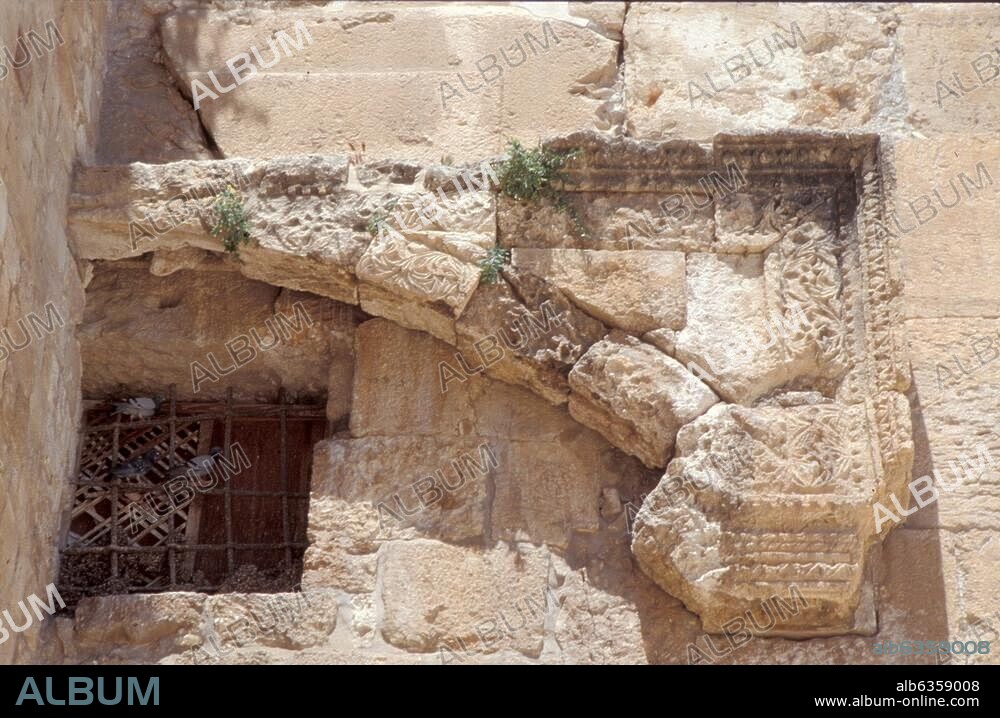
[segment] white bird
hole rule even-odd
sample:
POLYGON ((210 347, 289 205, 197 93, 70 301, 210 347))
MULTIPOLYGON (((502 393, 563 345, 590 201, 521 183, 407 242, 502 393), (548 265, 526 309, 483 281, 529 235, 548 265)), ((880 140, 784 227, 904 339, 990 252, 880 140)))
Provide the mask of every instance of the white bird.
POLYGON ((148 419, 155 415, 163 401, 163 397, 159 396, 153 397, 136 397, 130 398, 123 402, 117 402, 115 405, 115 410, 112 414, 120 414, 130 417, 130 420, 139 419, 148 419))

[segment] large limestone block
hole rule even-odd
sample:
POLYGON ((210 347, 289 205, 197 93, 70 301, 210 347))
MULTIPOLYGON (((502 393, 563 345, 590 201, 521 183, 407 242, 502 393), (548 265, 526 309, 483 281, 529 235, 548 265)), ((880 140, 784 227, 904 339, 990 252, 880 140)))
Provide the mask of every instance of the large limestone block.
POLYGON ((895 71, 893 33, 896 22, 892 13, 877 14, 868 8, 843 5, 794 5, 696 4, 635 3, 630 6, 625 25, 625 101, 631 134, 638 137, 704 139, 720 131, 763 131, 796 128, 847 130, 876 124, 892 103, 901 103, 901 98, 893 95, 891 81, 895 71))
MULTIPOLYGON (((382 492, 354 490, 352 511, 368 511, 373 517, 381 513, 386 529, 379 536, 402 535, 450 536, 458 541, 480 535, 487 514, 493 540, 521 540, 566 548, 576 531, 595 532, 600 526, 599 501, 603 488, 619 487, 631 496, 629 486, 656 478, 637 461, 613 448, 599 435, 576 422, 566 410, 516 386, 490 380, 479 371, 448 382, 444 393, 441 388, 441 367, 476 366, 471 358, 463 360, 461 352, 428 335, 377 318, 360 326, 358 333, 358 366, 351 434, 366 438, 338 441, 337 460, 330 460, 331 451, 318 452, 314 472, 332 471, 344 487, 343 477, 360 471, 351 486, 382 486, 382 492), (499 465, 490 474, 490 501, 484 504, 482 495, 466 496, 473 484, 462 485, 450 461, 464 455, 459 468, 479 486, 486 477, 478 469, 491 461, 479 448, 486 445, 499 465), (399 454, 407 463, 396 470, 382 467, 381 452, 399 454), (388 510, 401 514, 418 508, 415 518, 396 519, 388 510), (437 493, 446 483, 457 488, 442 497, 437 493), (383 486, 385 482, 400 482, 395 494, 383 486), (418 469, 425 460, 439 463, 418 469), (412 371, 400 372, 400 366, 412 367, 412 371), (360 468, 341 465, 360 462, 360 468), (397 525, 412 530, 396 531, 397 525)), ((344 520, 340 510, 329 515, 327 527, 344 520)), ((344 556, 333 549, 309 553, 306 558, 320 560, 320 552, 344 556)), ((338 559, 331 572, 343 572, 338 559)), ((309 516, 317 515, 315 503, 309 516)))
POLYGON ((905 305, 907 317, 991 316, 1000 313, 1000 300, 993 277, 1000 269, 995 244, 996 209, 1000 200, 1000 144, 994 134, 970 135, 947 136, 925 139, 907 139, 897 142, 894 153, 896 184, 886 228, 898 238, 906 283, 905 305))
POLYGON ((938 494, 937 500, 905 519, 907 526, 947 529, 957 531, 1000 528, 1000 435, 996 423, 996 408, 1000 403, 1000 321, 992 318, 964 318, 912 319, 906 323, 912 358, 913 380, 912 394, 915 452, 913 478, 930 477, 938 494))
MULTIPOLYGON (((494 437, 506 440, 541 442, 576 441, 582 427, 569 416, 566 410, 523 388, 492 380, 484 375, 483 356, 478 352, 464 353, 426 333, 407 329, 385 319, 373 319, 358 327, 356 348, 357 366, 354 385, 350 429, 354 437, 377 436, 494 437)), ((586 431, 590 439, 603 443, 602 439, 586 431)))
POLYGON ((203 594, 177 592, 165 595, 119 595, 82 598, 75 609, 74 640, 84 646, 144 645, 155 646, 165 653, 182 648, 199 634, 202 615, 208 597, 203 594))
POLYGON ((469 396, 463 391, 465 380, 442 384, 442 365, 456 365, 455 348, 426 333, 405 328, 384 319, 373 319, 359 326, 356 337, 355 353, 358 358, 354 381, 350 425, 352 436, 370 436, 431 435, 460 436, 473 433, 469 396))
POLYGON ((1000 58, 996 52, 1000 41, 1000 8, 991 4, 964 6, 912 4, 899 9, 900 24, 897 32, 902 64, 902 79, 906 95, 909 125, 924 136, 982 134, 995 133, 1000 126, 997 120, 1000 104, 996 83, 1000 77, 1000 58))
POLYGON ((569 374, 571 390, 569 412, 579 421, 603 434, 612 444, 637 457, 650 467, 664 467, 668 462, 678 429, 702 414, 718 401, 718 397, 679 363, 656 348, 616 330, 589 349, 569 374))
MULTIPOLYGON (((975 530, 955 533, 955 552, 958 571, 962 577, 959 583, 962 591, 963 610, 958 616, 958 630, 954 632, 958 640, 987 640, 993 643, 1000 638, 1000 600, 995 589, 1000 572, 1000 543, 996 538, 995 530, 984 531, 975 530)), ((991 647, 991 655, 976 655, 977 662, 996 664, 1000 661, 991 647)))
MULTIPOLYGON (((500 442, 476 437, 450 439, 409 436, 327 440, 316 446, 312 487, 314 500, 329 497, 367 504, 379 525, 377 539, 428 537, 454 542, 468 542, 482 537, 486 526, 489 496, 499 470, 500 442)), ((323 528, 311 523, 312 531, 323 528)), ((502 470, 512 471, 508 464, 502 470)))
MULTIPOLYGON (((177 90, 176 83, 162 61, 162 51, 158 33, 161 16, 154 11, 152 3, 134 2, 106 3, 112 14, 105 51, 108 64, 100 95, 101 109, 97 150, 98 161, 103 164, 126 164, 132 162, 160 163, 186 159, 213 159, 213 154, 208 148, 205 134, 191 105, 177 90)), ((160 5, 160 12, 168 9, 160 5)))
MULTIPOLYGON (((775 596, 785 599, 789 586, 795 586, 801 596, 787 614, 778 615, 764 633, 776 635, 813 635, 874 630, 874 617, 865 588, 868 552, 879 542, 874 523, 873 502, 887 500, 887 485, 900 486, 912 460, 912 445, 901 444, 898 476, 882 478, 882 468, 872 462, 866 406, 829 404, 786 408, 766 407, 751 409, 721 404, 679 431, 676 456, 660 484, 646 499, 637 516, 632 547, 642 569, 660 585, 698 613, 707 632, 723 632, 725 623, 775 596)), ((905 403, 886 397, 898 415, 905 411, 905 403)))
POLYGON ((682 622, 690 615, 678 602, 661 600, 663 594, 654 586, 649 586, 640 574, 624 577, 615 573, 613 587, 603 581, 592 583, 590 579, 596 566, 587 566, 586 579, 582 572, 567 571, 561 586, 553 592, 557 599, 559 609, 556 617, 554 630, 563 654, 563 660, 569 664, 625 664, 629 665, 665 662, 650 654, 648 637, 651 632, 669 634, 674 643, 683 645, 684 637, 675 621, 682 622), (648 594, 656 596, 657 603, 670 605, 672 615, 658 615, 654 617, 640 612, 635 604, 636 583, 645 583, 648 594), (629 580, 638 577, 639 581, 629 580))
MULTIPOLYGON (((382 528, 379 522, 377 510, 369 503, 348 501, 332 495, 314 492, 310 499, 308 533, 309 545, 303 559, 302 586, 307 589, 333 588, 351 594, 369 595, 376 587, 377 551, 381 543, 382 528)), ((314 476, 321 478, 330 474, 330 469, 322 460, 328 455, 322 443, 317 445, 314 455, 314 476)))
POLYGON ((526 271, 508 267, 496 283, 479 287, 456 326, 458 347, 465 363, 464 372, 485 370, 486 374, 506 382, 524 386, 553 403, 565 404, 568 391, 566 377, 571 367, 590 346, 605 334, 605 326, 578 308, 558 290, 540 278, 526 271))
POLYGON ((371 156, 437 161, 446 156, 460 162, 500 153, 505 136, 531 142, 582 127, 608 128, 605 106, 611 99, 619 44, 575 18, 557 18, 520 7, 488 5, 382 6, 337 3, 319 6, 182 9, 166 16, 161 27, 166 58, 184 95, 192 96, 192 81, 204 82, 219 97, 199 99, 200 118, 225 156, 267 157, 276 154, 339 153, 364 141, 371 156), (243 83, 225 94, 217 93, 207 72, 214 71, 221 87, 235 85, 226 62, 244 53, 257 73, 245 69, 243 83), (283 31, 301 47, 268 43, 275 33, 283 31), (296 33, 298 22, 308 35, 296 33))
POLYGON ((679 252, 633 251, 618 252, 563 249, 547 250, 515 249, 512 258, 513 264, 544 278, 562 291, 576 304, 608 325, 636 334, 663 328, 678 330, 684 326, 686 289, 684 254, 679 252))
POLYGON ((211 618, 211 627, 218 650, 222 653, 251 644, 289 650, 299 650, 324 643, 336 627, 339 609, 336 593, 328 588, 294 593, 260 594, 228 594, 209 596, 206 602, 206 612, 211 618))
POLYGON ((501 544, 487 550, 453 546, 428 540, 392 541, 384 546, 380 557, 381 595, 384 617, 380 633, 389 644, 415 652, 441 651, 442 656, 491 653, 507 649, 536 659, 542 651, 544 623, 547 611, 548 555, 545 550, 521 545, 511 548, 501 544))
POLYGON ((490 519, 493 540, 520 541, 546 545, 566 550, 575 538, 596 535, 602 527, 601 500, 603 491, 610 488, 618 495, 634 496, 639 486, 648 487, 656 480, 656 474, 642 466, 638 460, 611 447, 601 436, 575 422, 562 409, 564 429, 556 441, 513 441, 499 445, 497 456, 499 466, 491 504, 490 519))

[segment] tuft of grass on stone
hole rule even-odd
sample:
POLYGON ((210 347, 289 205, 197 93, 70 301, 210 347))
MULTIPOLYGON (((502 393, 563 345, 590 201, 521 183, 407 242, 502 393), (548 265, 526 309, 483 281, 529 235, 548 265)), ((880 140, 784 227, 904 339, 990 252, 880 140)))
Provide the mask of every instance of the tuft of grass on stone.
POLYGON ((487 255, 479 261, 480 270, 480 284, 492 284, 496 282, 499 277, 500 271, 503 265, 509 263, 510 259, 510 250, 497 245, 492 247, 487 250, 487 255))
POLYGON ((388 215, 384 212, 380 210, 372 215, 367 222, 367 232, 373 237, 377 237, 381 226, 388 220, 388 215))
POLYGON ((366 227, 368 232, 373 238, 378 236, 382 227, 390 218, 390 213, 395 207, 397 201, 394 197, 384 209, 376 210, 368 220, 366 227))
POLYGON ((226 189, 218 196, 213 204, 213 208, 216 218, 216 222, 212 230, 213 235, 221 238, 225 251, 238 257, 239 247, 250 242, 249 219, 240 196, 232 185, 227 185, 226 189))

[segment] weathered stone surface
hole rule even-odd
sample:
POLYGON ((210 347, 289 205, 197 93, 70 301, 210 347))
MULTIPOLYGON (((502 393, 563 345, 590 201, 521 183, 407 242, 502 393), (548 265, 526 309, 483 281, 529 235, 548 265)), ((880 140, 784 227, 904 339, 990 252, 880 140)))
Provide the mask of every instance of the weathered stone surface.
POLYGON ((763 252, 794 231, 822 236, 836 234, 834 195, 828 192, 807 189, 795 192, 765 193, 734 192, 719 196, 715 203, 715 219, 716 235, 712 251, 742 254, 763 252))
POLYGON ((179 91, 174 80, 163 63, 159 28, 163 13, 170 8, 150 2, 116 2, 107 2, 110 11, 107 54, 108 66, 103 85, 97 152, 98 161, 105 164, 126 164, 132 162, 160 163, 188 159, 213 159, 205 134, 190 104, 179 91))
POLYGON ((208 598, 204 594, 175 593, 168 596, 143 595, 123 596, 108 596, 82 599, 76 609, 75 620, 75 638, 84 646, 127 644, 132 646, 141 645, 166 653, 191 647, 189 637, 199 637, 201 616, 208 598))
POLYGON ((420 244, 387 234, 377 238, 369 245, 357 266, 358 278, 363 282, 359 295, 362 308, 369 313, 384 316, 412 329, 422 329, 450 343, 455 344, 454 320, 460 316, 479 283, 479 268, 471 263, 464 263, 449 254, 432 250, 420 244))
MULTIPOLYGON (((386 203, 390 207, 387 212, 386 232, 398 231, 407 241, 419 243, 431 249, 449 254, 464 262, 475 262, 484 256, 486 250, 495 243, 496 227, 494 208, 494 196, 491 192, 471 190, 471 175, 463 176, 459 174, 455 181, 464 191, 455 194, 453 186, 445 185, 434 192, 418 192, 389 198, 386 203)), ((431 183, 430 175, 432 168, 427 168, 424 180, 425 187, 431 183)))
MULTIPOLYGON (((637 461, 608 446, 603 438, 571 419, 565 407, 558 407, 522 389, 490 380, 479 371, 448 382, 445 393, 440 388, 442 362, 459 368, 461 353, 430 336, 378 319, 363 324, 358 331, 359 364, 353 397, 352 434, 363 438, 333 441, 330 449, 316 455, 315 470, 337 478, 340 494, 356 502, 351 510, 382 515, 384 528, 379 536, 429 536, 467 542, 491 530, 491 539, 522 541, 567 547, 577 531, 594 532, 599 526, 598 506, 603 487, 621 486, 626 493, 634 483, 649 483, 655 477, 637 461), (406 457, 399 467, 391 457, 406 457), (458 461, 464 483, 452 462, 458 461)), ((325 521, 342 522, 333 513, 325 521)), ((331 553, 310 551, 310 557, 331 553)))
POLYGON ((719 399, 714 393, 676 361, 655 348, 619 331, 615 331, 592 347, 570 372, 569 381, 572 391, 569 402, 570 414, 579 421, 601 433, 616 446, 638 457, 649 467, 663 467, 668 463, 677 429, 708 410, 719 399))
POLYGON ((355 350, 359 359, 354 380, 354 400, 350 420, 351 434, 357 437, 372 436, 425 435, 462 436, 472 433, 468 397, 461 389, 467 378, 463 375, 448 384, 446 375, 442 378, 441 363, 456 364, 455 349, 426 333, 407 329, 385 319, 373 319, 358 327, 355 350))
POLYGON ((930 477, 938 494, 938 499, 906 519, 906 527, 946 529, 958 532, 974 529, 1000 530, 1000 436, 994 416, 1000 397, 1000 324, 995 318, 944 318, 910 319, 906 323, 911 351, 913 378, 911 397, 915 447, 913 478, 930 477))
POLYGON ((185 247, 175 250, 162 250, 154 252, 149 267, 149 272, 155 276, 161 277, 168 276, 182 270, 196 270, 208 272, 239 272, 238 267, 234 261, 223 255, 192 247, 185 247))
POLYGON ((844 251, 838 246, 832 198, 827 193, 802 191, 772 197, 749 193, 732 195, 720 201, 717 222, 719 252, 727 247, 741 250, 766 249, 762 254, 694 254, 688 256, 688 323, 672 338, 674 356, 701 375, 725 399, 746 404, 779 387, 813 386, 832 397, 850 366, 852 338, 845 320, 852 306, 844 300, 844 251))
MULTIPOLYGON (((352 307, 302 293, 286 291, 230 273, 222 283, 218 273, 188 270, 163 278, 150 275, 146 264, 125 268, 101 262, 87 291, 87 305, 79 335, 84 362, 83 392, 92 399, 117 394, 124 385, 135 391, 161 392, 165 385, 176 384, 176 396, 183 400, 221 400, 231 385, 238 400, 276 401, 280 387, 302 400, 327 394, 332 364, 337 363, 341 372, 351 372, 354 320, 352 307)), ((349 398, 339 386, 341 402, 349 398)))
POLYGON ((453 324, 478 284, 479 268, 475 263, 495 241, 491 195, 482 191, 452 195, 427 193, 410 168, 379 163, 365 167, 367 186, 347 185, 347 164, 341 160, 307 157, 252 164, 245 160, 89 169, 78 178, 71 223, 78 250, 86 258, 118 259, 155 250, 170 253, 157 263, 157 272, 168 272, 179 264, 191 263, 197 249, 219 253, 221 241, 210 234, 216 220, 212 205, 227 184, 238 187, 250 225, 251 243, 240 250, 239 269, 248 277, 361 305, 369 312, 387 316, 409 327, 428 330, 454 344, 453 324), (375 223, 377 239, 368 234, 375 223))
POLYGON ((679 252, 578 250, 566 249, 545 250, 515 249, 512 258, 513 265, 542 277, 565 293, 573 302, 608 325, 636 334, 663 328, 682 329, 685 319, 685 267, 684 254, 679 252))
MULTIPOLYGON (((310 500, 308 537, 310 545, 304 556, 302 582, 305 589, 334 588, 350 594, 368 594, 375 589, 377 560, 376 553, 380 544, 380 528, 377 513, 370 504, 349 502, 332 495, 314 492, 310 500)), ((313 473, 320 479, 329 474, 330 468, 318 461, 313 473)), ((320 443, 316 456, 322 457, 326 455, 320 443)))
POLYGON ((611 191, 580 195, 567 195, 565 202, 572 212, 558 209, 548 200, 531 203, 518 203, 501 197, 498 208, 499 231, 503 246, 544 249, 567 248, 605 250, 709 251, 713 242, 714 222, 712 204, 699 197, 698 206, 693 206, 686 196, 668 187, 661 191, 634 192, 630 193, 611 191))
POLYGON ((622 664, 675 663, 684 661, 683 646, 687 638, 696 634, 696 620, 677 600, 667 596, 644 575, 635 568, 626 551, 616 551, 605 545, 596 557, 582 552, 570 556, 572 565, 584 564, 583 570, 574 570, 554 556, 553 567, 559 585, 551 590, 550 595, 556 606, 554 632, 561 654, 549 659, 570 664, 622 664))
MULTIPOLYGON (((589 27, 613 39, 620 40, 626 9, 626 2, 574 2, 568 3, 568 12, 570 16, 586 19, 589 27)), ((532 9, 537 12, 543 8, 532 9)))
POLYGON ((711 167, 711 154, 702 146, 687 141, 648 142, 622 137, 609 138, 593 132, 578 132, 546 143, 552 150, 577 153, 560 172, 559 189, 565 189, 558 198, 565 209, 558 209, 550 199, 527 203, 517 202, 502 196, 498 205, 499 242, 504 246, 518 248, 571 248, 595 250, 631 250, 710 251, 714 236, 714 213, 712 200, 698 181, 697 173, 708 174, 711 167))
POLYGON ((996 91, 996 83, 1000 73, 996 49, 1000 41, 1000 10, 994 5, 971 6, 959 14, 948 6, 912 4, 899 7, 899 31, 902 72, 908 111, 907 120, 912 129, 926 136, 994 133, 998 130, 997 117, 1000 104, 996 91))
POLYGON ((995 134, 968 134, 959 137, 907 138, 897 142, 894 153, 895 190, 885 222, 887 228, 898 240, 906 286, 905 316, 913 318, 998 316, 1000 304, 991 278, 998 269, 996 253, 992 251, 997 206, 1000 201, 1000 145, 995 134))
POLYGON ((792 374, 785 365, 779 323, 768 317, 768 304, 765 292, 764 260, 761 255, 737 256, 706 254, 689 255, 687 266, 688 289, 686 326, 673 336, 674 356, 705 379, 725 400, 745 403, 789 380, 792 374))
MULTIPOLYGON (((335 497, 354 503, 367 502, 378 524, 377 539, 426 537, 466 544, 483 536, 487 521, 489 494, 496 477, 498 446, 475 436, 463 439, 433 440, 419 436, 327 440, 316 446, 312 490, 315 497, 335 497)), ((512 470, 509 462, 504 469, 512 470)))
POLYGON ((581 534, 592 535, 602 527, 600 508, 603 488, 617 486, 630 495, 636 485, 650 485, 656 475, 642 466, 639 461, 614 449, 592 431, 578 425, 566 416, 561 423, 566 427, 556 443, 537 441, 520 441, 495 444, 498 468, 489 515, 493 540, 499 540, 543 544, 565 550, 581 534))
POLYGON ((474 551, 427 540, 393 541, 384 547, 380 559, 380 572, 383 577, 381 597, 385 617, 381 633, 389 644, 411 651, 423 652, 438 651, 452 661, 467 653, 493 653, 502 649, 514 650, 530 657, 538 657, 542 649, 548 575, 548 559, 545 550, 524 546, 509 548, 502 544, 488 550, 474 551))
POLYGON ((233 185, 241 196, 250 224, 253 243, 240 249, 240 269, 246 276, 356 304, 357 296, 354 268, 371 239, 363 227, 373 199, 353 191, 340 191, 347 178, 347 165, 343 159, 294 158, 258 166, 245 160, 210 162, 181 162, 158 166, 137 164, 126 167, 94 167, 79 174, 71 197, 70 224, 74 243, 81 257, 89 259, 117 259, 139 255, 152 250, 194 247, 214 252, 222 251, 221 240, 210 235, 216 219, 211 205, 227 185, 233 185))
POLYGON ((191 97, 194 79, 215 91, 207 72, 214 69, 220 86, 235 85, 225 61, 244 52, 257 71, 228 93, 200 99, 201 119, 225 156, 265 157, 299 153, 341 153, 364 140, 371 155, 437 162, 446 156, 460 162, 499 153, 506 135, 530 142, 583 127, 608 128, 605 107, 612 95, 618 43, 574 22, 566 22, 526 8, 490 5, 372 6, 350 3, 345 6, 253 7, 234 9, 200 7, 172 12, 162 24, 164 51, 182 92, 191 97), (288 33, 292 44, 269 46, 268 42, 279 30, 288 33), (537 103, 538 96, 559 97, 558 102, 537 103), (309 37, 298 35, 295 23, 301 22, 309 37), (280 107, 295 107, 295 112, 277 112, 280 107), (255 47, 262 60, 249 55, 255 47))
POLYGON ((751 14, 735 4, 685 4, 635 3, 630 5, 625 24, 625 97, 629 128, 633 137, 707 139, 719 131, 763 131, 802 127, 842 130, 871 126, 902 99, 892 89, 895 49, 892 36, 897 22, 893 12, 873 13, 870 9, 845 5, 760 6, 751 14))
POLYGON ((523 385, 553 403, 565 403, 568 390, 566 378, 570 368, 591 345, 604 335, 605 327, 572 304, 562 293, 531 273, 515 269, 506 269, 501 280, 478 289, 457 324, 458 346, 466 366, 461 369, 468 374, 484 368, 488 375, 510 383, 523 385))
MULTIPOLYGON (((105 58, 104 38, 108 28, 109 6, 39 0, 34 3, 0 3, 0 24, 4 54, 0 96, 4 127, 0 143, 0 327, 6 335, 0 346, 0 472, 3 487, 0 502, 0 542, 3 578, 0 588, 0 606, 16 616, 18 603, 31 595, 43 596, 56 571, 56 550, 68 483, 76 458, 81 366, 74 330, 84 310, 81 277, 66 235, 66 204, 76 163, 93 161, 105 58), (40 319, 45 329, 29 324, 32 317, 40 319), (31 62, 25 63, 24 48, 30 49, 31 62)), ((0 643, 0 663, 28 662, 32 651, 40 646, 37 625, 0 643)))
POLYGON ((658 488, 647 498, 637 517, 632 548, 642 568, 658 583, 698 613, 707 631, 723 633, 727 622, 773 596, 785 597, 787 587, 794 584, 802 595, 802 603, 775 620, 765 633, 808 635, 874 630, 873 616, 858 616, 868 552, 876 535, 873 529, 873 500, 886 500, 885 491, 876 481, 876 467, 871 464, 864 408, 823 404, 807 407, 746 409, 722 404, 682 429, 678 436, 678 454, 658 488))
POLYGON ((193 663, 230 662, 238 649, 250 645, 271 650, 299 650, 325 643, 336 626, 339 603, 334 592, 320 588, 299 593, 206 595, 190 593, 177 593, 161 595, 120 595, 85 599, 78 605, 72 633, 62 629, 62 634, 73 637, 66 658, 73 661, 90 661, 101 658, 110 663, 133 663, 140 660, 159 661, 165 656, 187 653, 193 663))
POLYGON ((224 655, 226 651, 249 643, 278 649, 298 650, 311 646, 323 644, 336 627, 339 607, 335 591, 319 589, 297 593, 217 595, 208 597, 205 606, 207 615, 211 617, 210 637, 214 638, 215 648, 224 655))

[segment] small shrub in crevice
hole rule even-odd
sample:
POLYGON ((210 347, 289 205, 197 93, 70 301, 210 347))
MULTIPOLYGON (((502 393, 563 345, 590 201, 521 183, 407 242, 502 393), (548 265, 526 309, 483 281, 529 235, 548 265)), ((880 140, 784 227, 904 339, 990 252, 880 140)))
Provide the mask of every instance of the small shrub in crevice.
POLYGON ((500 193, 517 201, 526 202, 551 201, 555 208, 569 216, 577 233, 582 237, 586 237, 587 233, 577 212, 569 205, 564 196, 553 187, 553 183, 561 178, 560 171, 567 162, 579 156, 579 150, 561 152, 540 146, 530 150, 524 148, 518 140, 511 140, 508 144, 506 157, 499 164, 497 178, 500 193))
POLYGON ((499 277, 500 271, 503 265, 509 263, 510 259, 510 250, 496 245, 487 250, 487 255, 479 261, 480 270, 480 284, 492 284, 496 282, 499 277))
POLYGON ((218 196, 213 204, 213 209, 217 220, 212 230, 213 236, 220 237, 227 252, 238 257, 239 253, 239 247, 250 242, 249 219, 240 197, 232 185, 227 185, 226 189, 218 196))

